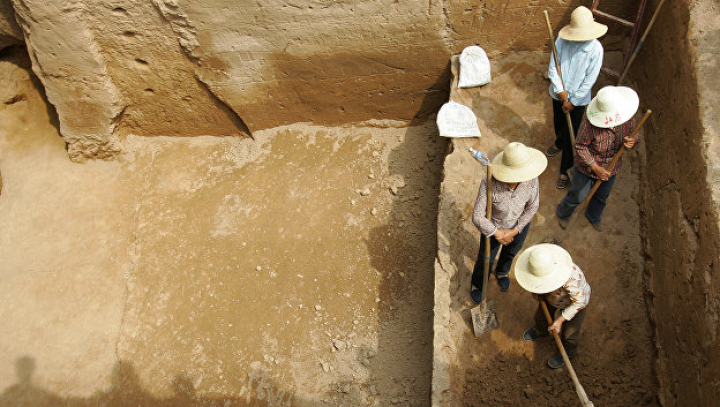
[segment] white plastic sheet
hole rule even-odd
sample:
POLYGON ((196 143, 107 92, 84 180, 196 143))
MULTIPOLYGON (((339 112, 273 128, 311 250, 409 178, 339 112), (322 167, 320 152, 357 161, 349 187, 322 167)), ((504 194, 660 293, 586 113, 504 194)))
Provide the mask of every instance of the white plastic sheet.
POLYGON ((439 111, 436 120, 440 135, 444 137, 480 137, 481 135, 477 122, 477 118, 470 108, 464 105, 451 101, 443 105, 439 111))
POLYGON ((484 85, 491 81, 491 69, 489 60, 485 51, 480 46, 467 46, 462 52, 460 56, 460 68, 458 88, 466 88, 484 85))

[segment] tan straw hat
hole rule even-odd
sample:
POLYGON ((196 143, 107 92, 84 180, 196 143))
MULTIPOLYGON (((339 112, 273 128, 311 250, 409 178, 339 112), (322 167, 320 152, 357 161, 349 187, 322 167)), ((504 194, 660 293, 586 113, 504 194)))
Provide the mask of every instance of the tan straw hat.
POLYGON ((498 180, 507 183, 522 182, 530 180, 537 177, 544 171, 547 166, 547 159, 545 154, 536 149, 526 147, 523 143, 513 142, 505 147, 504 151, 498 154, 492 162, 493 168, 493 177, 498 180))
POLYGON ((529 292, 539 294, 544 294, 549 293, 563 286, 570 277, 573 265, 571 257, 568 252, 559 246, 552 244, 544 243, 531 246, 518 256, 515 266, 515 276, 519 285, 529 292))
POLYGON ((583 6, 578 7, 572 12, 571 17, 570 24, 562 28, 559 32, 559 37, 568 41, 577 41, 575 42, 587 41, 601 37, 607 32, 608 28, 606 25, 595 22, 591 11, 587 8, 583 6))
POLYGON ((639 104, 639 98, 636 92, 632 89, 628 87, 618 86, 606 86, 599 90, 597 94, 590 102, 586 110, 586 115, 591 124, 597 127, 606 128, 617 126, 626 122, 632 118, 638 110, 639 104))

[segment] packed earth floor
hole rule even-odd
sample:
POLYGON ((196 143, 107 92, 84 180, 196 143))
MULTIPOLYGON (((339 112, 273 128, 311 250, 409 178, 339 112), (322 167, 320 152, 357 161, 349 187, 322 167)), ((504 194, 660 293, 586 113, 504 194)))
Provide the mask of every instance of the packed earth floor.
MULTIPOLYGON (((450 310, 448 333, 456 347, 453 367, 449 369, 453 406, 572 406, 581 404, 566 369, 550 370, 545 362, 558 351, 551 337, 532 342, 523 342, 522 333, 534 324, 533 317, 538 302, 516 284, 512 271, 510 292, 502 293, 491 276, 488 298, 494 302, 500 327, 478 338, 474 337, 470 314, 473 304, 469 296, 470 278, 478 252, 480 235, 472 223, 472 212, 479 184, 486 171, 467 151, 470 146, 483 150, 492 158, 513 140, 544 151, 554 142, 551 102, 545 77, 548 54, 524 52, 493 62, 493 82, 480 88, 460 89, 453 83, 450 99, 472 108, 478 119, 482 135, 480 139, 453 139, 454 150, 445 161, 438 228, 440 266, 450 275, 450 310)), ((657 406, 657 382, 654 375, 655 349, 645 304, 643 247, 639 232, 641 220, 635 200, 644 156, 644 145, 642 141, 624 157, 624 166, 617 179, 603 215, 604 232, 595 231, 580 211, 562 245, 586 274, 592 293, 582 331, 579 353, 573 365, 590 399, 597 406, 657 406)), ((553 211, 566 192, 555 188, 560 159, 560 155, 549 159, 548 169, 540 176, 540 208, 534 219, 524 247, 551 241, 562 234, 553 211)), ((601 76, 594 90, 613 83, 610 78, 601 76)), ((640 113, 645 111, 641 102, 640 113)), ((457 73, 456 62, 452 70, 457 73)))
POLYGON ((259 132, 251 139, 208 137, 182 138, 130 136, 123 141, 123 153, 117 160, 70 163, 51 110, 32 82, 27 55, 10 54, 0 60, 2 99, 0 110, 0 165, 4 184, 0 198, 0 372, 0 406, 187 406, 194 405, 243 406, 428 406, 432 363, 433 268, 436 249, 437 200, 446 141, 440 138, 432 121, 406 128, 406 123, 385 122, 330 128, 301 124, 259 132))

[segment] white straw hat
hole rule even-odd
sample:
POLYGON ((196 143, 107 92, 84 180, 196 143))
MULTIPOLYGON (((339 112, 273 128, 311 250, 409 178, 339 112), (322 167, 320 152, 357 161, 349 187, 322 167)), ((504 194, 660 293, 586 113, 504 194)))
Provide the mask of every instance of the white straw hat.
POLYGON ((579 6, 571 14, 570 24, 562 28, 559 32, 559 37, 565 40, 578 42, 587 41, 601 37, 607 32, 608 28, 606 25, 595 22, 591 11, 583 6, 579 6))
POLYGON ((573 266, 572 259, 568 252, 559 246, 552 244, 545 243, 535 245, 528 248, 518 256, 515 266, 515 277, 519 285, 526 290, 532 293, 543 294, 549 293, 563 286, 570 276, 573 266))
POLYGON ((504 151, 498 154, 492 161, 493 169, 493 177, 498 180, 507 183, 522 182, 530 180, 537 177, 544 171, 547 166, 547 159, 545 154, 536 149, 527 147, 523 144, 518 142, 512 142, 505 147, 504 151))
POLYGON ((590 102, 586 110, 586 115, 591 124, 597 127, 606 128, 617 126, 626 122, 632 118, 638 110, 639 104, 639 98, 636 92, 632 89, 628 87, 618 86, 606 86, 598 91, 597 95, 590 102))

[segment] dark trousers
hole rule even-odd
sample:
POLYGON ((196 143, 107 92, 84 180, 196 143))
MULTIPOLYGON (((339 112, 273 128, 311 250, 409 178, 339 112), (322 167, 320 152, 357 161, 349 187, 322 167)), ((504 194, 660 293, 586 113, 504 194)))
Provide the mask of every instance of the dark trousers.
MULTIPOLYGON (((577 351, 579 343, 581 329, 586 313, 586 308, 580 309, 572 319, 563 323, 561 333, 561 341, 569 357, 573 357, 577 355, 577 351)), ((535 329, 542 335, 547 334, 549 325, 539 302, 535 315, 535 329)), ((557 309, 548 303, 547 302, 548 309, 550 314, 553 318, 557 309)))
MULTIPOLYGON (((510 244, 502 247, 495 272, 497 277, 508 276, 514 258, 522 248, 530 227, 530 222, 525 227, 514 239, 510 244)), ((482 277, 483 275, 485 244, 486 239, 482 236, 478 257, 473 270, 472 279, 472 284, 476 287, 481 290, 483 285, 482 277)), ((490 254, 488 279, 493 270, 494 260, 498 251, 502 245, 496 240, 494 236, 490 236, 490 254)))
MULTIPOLYGON (((569 170, 573 165, 573 160, 572 145, 568 128, 567 121, 565 114, 562 110, 562 104, 560 101, 553 99, 553 120, 555 133, 556 137, 555 142, 556 147, 562 149, 562 155, 560 167, 560 173, 567 175, 569 170)), ((578 130, 584 116, 586 106, 576 106, 570 113, 571 120, 574 133, 577 135, 578 130)))
MULTIPOLYGON (((568 219, 573 213, 577 206, 581 204, 588 194, 594 185, 598 180, 591 178, 577 170, 574 166, 572 172, 573 181, 571 186, 566 195, 557 206, 556 211, 557 216, 562 219, 568 219)), ((606 181, 602 183, 589 202, 585 212, 585 216, 591 223, 595 224, 601 222, 601 217, 616 178, 614 174, 606 181)))

